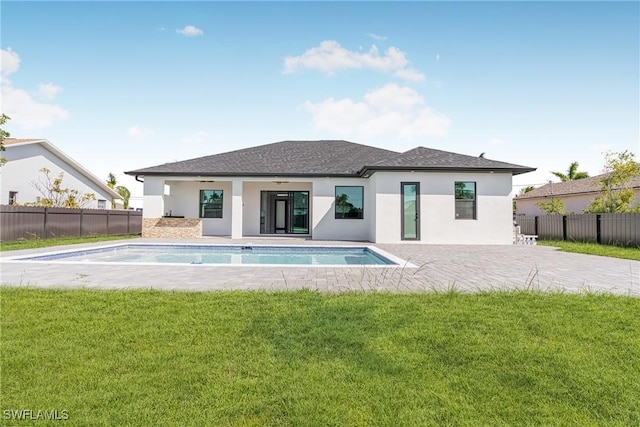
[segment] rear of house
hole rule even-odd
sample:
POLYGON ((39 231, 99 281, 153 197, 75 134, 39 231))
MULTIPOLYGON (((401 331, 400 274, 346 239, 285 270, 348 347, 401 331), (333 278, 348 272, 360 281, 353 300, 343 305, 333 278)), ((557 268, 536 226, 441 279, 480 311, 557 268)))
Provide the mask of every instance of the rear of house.
POLYGON ((296 235, 321 240, 369 241, 379 243, 415 242, 419 243, 512 244, 512 175, 535 170, 533 168, 421 147, 401 153, 344 141, 284 141, 251 148, 126 172, 144 181, 144 216, 143 235, 170 237, 229 236, 236 238, 251 236, 296 235))

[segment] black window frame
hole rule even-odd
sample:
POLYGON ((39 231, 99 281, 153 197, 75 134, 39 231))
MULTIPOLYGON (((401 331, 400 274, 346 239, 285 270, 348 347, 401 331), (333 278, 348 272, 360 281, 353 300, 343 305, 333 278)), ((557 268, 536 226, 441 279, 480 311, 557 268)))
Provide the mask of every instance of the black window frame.
MULTIPOLYGON (((334 189, 335 198, 334 199, 334 219, 364 219, 364 186, 340 185, 336 185, 334 189), (361 192, 362 205, 359 209, 359 215, 355 215, 345 216, 345 212, 338 213, 338 208, 339 204, 338 199, 338 188, 359 188, 361 192)), ((345 194, 344 192, 340 194, 345 194)))
POLYGON ((214 219, 223 219, 224 203, 224 190, 218 189, 201 189, 199 192, 199 218, 214 219), (220 197, 219 201, 216 200, 215 203, 211 202, 203 202, 203 196, 205 192, 215 192, 219 193, 220 197), (219 204, 219 207, 215 207, 211 206, 206 208, 207 205, 216 205, 219 204), (213 215, 206 215, 207 212, 213 213, 213 215))
POLYGON ((454 211, 454 218, 457 220, 477 220, 477 181, 454 181, 454 198, 455 202, 454 211), (459 184, 464 184, 465 186, 468 184, 473 184, 473 198, 464 197, 463 198, 464 194, 460 194, 458 187, 459 184), (463 208, 463 206, 468 206, 468 204, 471 204, 472 210, 472 217, 468 217, 466 216, 460 217, 459 212, 463 210, 467 211, 469 207, 463 208))
POLYGON ((13 204, 17 203, 17 201, 18 191, 9 191, 9 195, 8 202, 9 205, 13 205, 13 204))

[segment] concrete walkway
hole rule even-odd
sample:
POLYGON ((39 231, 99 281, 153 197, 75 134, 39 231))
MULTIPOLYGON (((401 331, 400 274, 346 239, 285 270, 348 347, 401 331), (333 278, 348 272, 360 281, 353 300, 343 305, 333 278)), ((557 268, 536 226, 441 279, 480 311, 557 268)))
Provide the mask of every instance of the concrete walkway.
MULTIPOLYGON (((167 265, 142 266, 110 265, 31 263, 20 263, 7 260, 11 256, 69 250, 69 246, 0 253, 0 281, 3 285, 66 288, 80 287, 110 289, 147 288, 170 290, 204 291, 226 289, 265 289, 272 290, 305 288, 326 291, 363 290, 385 290, 405 292, 439 290, 475 291, 493 289, 526 289, 574 292, 603 292, 623 295, 640 296, 640 261, 635 261, 560 252, 553 248, 541 246, 473 246, 451 245, 385 244, 315 241, 296 238, 249 238, 238 240, 219 238, 204 238, 193 240, 140 239, 123 241, 129 242, 225 244, 328 245, 361 244, 375 246, 414 264, 418 268, 398 267, 375 268, 353 267, 336 268, 316 267, 230 267, 210 265, 171 266, 167 265)), ((101 246, 118 242, 103 242, 98 244, 76 245, 72 249, 101 246)))

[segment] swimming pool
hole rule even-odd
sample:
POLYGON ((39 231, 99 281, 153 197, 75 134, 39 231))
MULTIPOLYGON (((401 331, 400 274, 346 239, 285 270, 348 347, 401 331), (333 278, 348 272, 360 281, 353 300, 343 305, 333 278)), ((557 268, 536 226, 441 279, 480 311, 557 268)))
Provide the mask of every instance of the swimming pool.
POLYGON ((304 246, 231 245, 155 244, 118 244, 90 249, 52 252, 35 256, 17 257, 12 259, 18 261, 32 261, 64 263, 127 264, 229 265, 278 266, 398 266, 401 260, 376 248, 365 246, 352 247, 304 246))

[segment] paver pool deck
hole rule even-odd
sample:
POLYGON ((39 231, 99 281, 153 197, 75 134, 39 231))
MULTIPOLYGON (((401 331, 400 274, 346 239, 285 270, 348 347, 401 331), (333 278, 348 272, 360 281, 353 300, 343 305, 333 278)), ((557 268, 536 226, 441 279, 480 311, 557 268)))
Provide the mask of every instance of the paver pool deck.
POLYGON ((365 242, 317 241, 298 238, 247 238, 234 240, 218 237, 186 240, 156 239, 140 239, 4 252, 0 253, 0 283, 7 286, 26 286, 48 288, 89 288, 112 289, 146 288, 193 291, 265 289, 269 290, 300 289, 304 288, 325 291, 358 290, 412 292, 416 291, 451 290, 467 291, 527 289, 549 291, 613 293, 621 295, 640 296, 640 261, 561 252, 555 248, 544 246, 387 244, 373 244, 365 242), (307 267, 303 266, 277 267, 266 266, 262 267, 201 265, 103 265, 76 263, 17 262, 6 259, 15 256, 110 245, 118 243, 270 244, 277 245, 365 245, 377 247, 416 265, 418 268, 398 267, 307 267))

